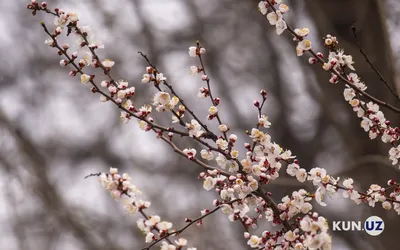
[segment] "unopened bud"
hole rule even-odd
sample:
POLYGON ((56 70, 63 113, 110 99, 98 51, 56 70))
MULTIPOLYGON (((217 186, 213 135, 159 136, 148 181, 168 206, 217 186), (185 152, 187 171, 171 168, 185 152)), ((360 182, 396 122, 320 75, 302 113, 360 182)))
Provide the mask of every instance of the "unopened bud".
POLYGON ((260 93, 263 98, 266 98, 267 94, 266 90, 261 90, 260 93))
POLYGON ((260 105, 259 101, 255 100, 253 103, 254 106, 258 108, 260 107, 260 105))
POLYGON ((201 78, 204 82, 205 81, 209 80, 208 76, 206 75, 202 75, 201 78))
POLYGON ((317 59, 313 57, 310 57, 308 61, 310 65, 311 64, 315 64, 317 61, 317 59))

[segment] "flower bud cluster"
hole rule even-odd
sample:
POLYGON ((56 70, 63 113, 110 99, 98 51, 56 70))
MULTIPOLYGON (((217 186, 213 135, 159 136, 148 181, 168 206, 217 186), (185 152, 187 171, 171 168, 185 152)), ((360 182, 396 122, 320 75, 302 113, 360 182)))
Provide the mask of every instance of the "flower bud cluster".
MULTIPOLYGON (((295 163, 290 163, 287 167, 287 173, 292 176, 298 176, 300 171, 301 175, 306 172, 306 179, 311 182, 318 188, 312 197, 321 205, 324 206, 328 205, 324 201, 325 195, 332 196, 341 190, 342 197, 352 199, 357 204, 366 203, 373 208, 377 202, 381 203, 383 208, 389 210, 393 208, 400 216, 400 191, 399 184, 393 180, 389 180, 387 189, 376 184, 372 184, 366 193, 361 193, 355 190, 353 185, 354 183, 353 179, 349 178, 344 179, 341 186, 339 183, 340 178, 335 178, 327 174, 326 170, 321 168, 313 168, 308 172, 304 169, 300 168, 296 160, 295 163), (391 193, 387 193, 390 189, 391 193)), ((304 181, 303 177, 300 181, 304 181)))
POLYGON ((130 198, 123 202, 127 202, 124 208, 130 213, 135 213, 141 208, 147 208, 150 206, 150 202, 138 200, 135 198, 143 193, 139 190, 136 186, 131 183, 131 177, 125 173, 121 175, 118 173, 118 169, 114 168, 110 168, 110 173, 102 173, 99 178, 100 182, 106 190, 110 191, 111 195, 117 200, 118 200, 124 195, 130 198))
POLYGON ((328 58, 328 62, 323 64, 323 69, 327 71, 334 69, 335 70, 341 72, 344 68, 348 68, 352 70, 355 70, 353 66, 354 62, 351 55, 346 55, 343 50, 335 50, 330 52, 328 58))
MULTIPOLYGON (((173 236, 175 231, 171 222, 161 220, 159 215, 146 216, 144 210, 150 207, 151 203, 149 201, 145 201, 137 198, 143 193, 135 186, 131 182, 131 177, 125 173, 120 175, 117 168, 110 168, 109 173, 102 173, 99 178, 99 180, 103 187, 110 192, 113 197, 117 200, 121 200, 122 205, 124 210, 130 214, 134 214, 140 212, 145 218, 137 219, 137 227, 145 234, 145 243, 152 243, 158 240, 161 241, 169 236, 173 236)), ((180 238, 172 244, 166 241, 162 242, 161 249, 183 249, 187 244, 187 240, 183 238, 180 238)), ((188 247, 187 250, 195 250, 196 248, 188 247)))
POLYGON ((282 198, 282 202, 278 204, 278 207, 281 211, 280 217, 283 221, 284 219, 288 220, 296 216, 300 213, 306 214, 310 212, 312 209, 312 205, 308 202, 312 200, 312 196, 306 191, 303 189, 298 190, 300 191, 294 191, 290 197, 286 196, 282 198))
POLYGON ((328 223, 326 219, 316 213, 312 213, 310 212, 302 218, 297 216, 296 220, 295 229, 289 230, 283 230, 272 233, 268 231, 264 231, 260 237, 256 235, 252 235, 248 232, 244 233, 244 237, 248 240, 247 244, 252 248, 282 250, 288 249, 303 250, 309 249, 313 250, 322 249, 331 249, 332 241, 331 237, 328 233, 328 223))
POLYGON ((300 228, 304 233, 301 237, 301 242, 305 248, 296 248, 299 249, 308 249, 312 250, 321 249, 331 249, 332 242, 332 238, 328 233, 328 221, 324 217, 320 216, 319 217, 317 213, 313 213, 313 214, 309 216, 305 216, 300 222, 300 228))

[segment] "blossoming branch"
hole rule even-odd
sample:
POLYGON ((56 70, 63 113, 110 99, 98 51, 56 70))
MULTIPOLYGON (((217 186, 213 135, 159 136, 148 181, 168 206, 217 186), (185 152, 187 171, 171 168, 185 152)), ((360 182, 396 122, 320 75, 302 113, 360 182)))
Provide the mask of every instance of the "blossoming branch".
POLYGON ((384 143, 388 143, 392 146, 389 152, 389 157, 393 165, 397 164, 400 157, 400 146, 397 142, 399 139, 399 127, 390 127, 390 121, 386 120, 384 115, 379 106, 385 107, 394 112, 400 113, 400 109, 394 106, 376 98, 366 92, 367 87, 357 74, 353 72, 348 72, 348 70, 355 71, 353 59, 351 55, 346 55, 342 49, 338 49, 339 41, 333 36, 328 34, 324 39, 324 46, 330 51, 326 62, 322 52, 314 52, 312 49, 311 41, 305 38, 309 32, 309 28, 292 29, 283 18, 283 14, 287 13, 289 9, 287 5, 283 4, 281 0, 268 0, 259 2, 259 10, 269 20, 270 24, 275 26, 278 35, 282 34, 286 29, 293 35, 293 40, 298 42, 296 49, 296 55, 301 56, 307 51, 313 56, 309 58, 309 64, 321 63, 324 70, 331 72, 331 77, 329 82, 335 84, 340 80, 345 83, 344 96, 345 100, 352 106, 358 117, 362 119, 361 126, 368 133, 370 138, 375 140, 379 135, 384 143), (361 100, 362 96, 370 101, 368 102, 361 100), (278 8, 273 6, 278 4, 278 8), (267 14, 270 8, 271 12, 267 14))
MULTIPOLYGON (((261 100, 256 100, 252 103, 257 110, 257 121, 255 127, 245 133, 249 136, 249 142, 243 142, 244 148, 239 147, 237 134, 229 134, 230 128, 224 123, 218 107, 224 102, 212 93, 211 78, 207 75, 203 58, 206 54, 206 49, 201 46, 199 42, 189 48, 188 55, 198 59, 198 65, 194 65, 189 68, 192 75, 199 76, 204 86, 200 88, 197 95, 198 99, 209 99, 207 120, 215 120, 218 124, 218 131, 212 131, 174 89, 174 84, 168 82, 167 78, 145 54, 138 52, 148 64, 140 82, 154 88, 156 92, 150 103, 139 107, 135 106, 135 87, 130 85, 127 80, 116 80, 110 73, 116 62, 110 59, 101 60, 96 51, 105 47, 96 39, 89 27, 80 25, 78 15, 58 9, 50 10, 45 2, 39 3, 34 0, 28 6, 34 15, 40 10, 55 16, 54 29, 50 29, 42 22, 43 29, 50 38, 45 41, 48 46, 57 49, 57 53, 64 57, 60 62, 60 66, 72 68, 68 75, 72 77, 79 76, 81 84, 90 84, 92 93, 100 95, 101 102, 111 102, 119 108, 121 121, 127 123, 136 118, 140 129, 154 132, 157 137, 169 145, 173 151, 200 166, 203 171, 197 177, 202 181, 204 190, 214 190, 220 197, 213 201, 214 209, 201 211, 201 217, 194 220, 186 219, 187 226, 180 230, 172 230, 172 223, 161 220, 158 215, 149 216, 143 211, 150 206, 150 202, 138 200, 140 192, 131 182, 127 174, 119 175, 117 169, 111 168, 109 173, 100 175, 100 181, 113 197, 120 200, 125 210, 131 213, 139 212, 144 218, 138 220, 137 225, 145 234, 145 241, 150 244, 144 249, 148 249, 160 243, 161 249, 183 249, 188 244, 184 238, 173 241, 169 237, 176 236, 194 224, 201 225, 206 216, 219 210, 226 214, 230 221, 238 221, 243 225, 244 237, 251 248, 264 249, 331 249, 332 240, 328 232, 327 220, 313 211, 312 200, 316 200, 320 205, 325 206, 324 196, 339 193, 358 204, 367 203, 373 207, 379 201, 385 209, 393 208, 400 215, 400 193, 399 184, 393 180, 388 181, 387 188, 372 184, 367 192, 360 192, 354 189, 354 180, 349 178, 344 179, 340 186, 340 178, 329 175, 326 170, 318 167, 307 171, 299 166, 299 162, 290 150, 282 149, 265 130, 271 126, 268 116, 264 115, 262 109, 267 100, 266 90, 259 91, 261 100), (282 198, 280 203, 275 203, 273 194, 267 191, 268 184, 279 178, 281 167, 286 168, 286 173, 299 182, 309 181, 316 187, 316 191, 297 190, 282 198), (171 116, 171 126, 165 127, 157 124, 153 107, 156 112, 169 112, 171 116), (200 154, 193 148, 180 149, 175 143, 182 138, 194 141, 202 147, 200 154), (69 45, 60 43, 61 34, 76 36, 79 47, 72 51, 69 45), (255 235, 252 230, 265 225, 267 221, 278 227, 274 232, 265 230, 259 235, 255 235), (105 79, 97 80, 99 76, 86 73, 88 66, 101 71, 105 79), (240 158, 240 152, 246 155, 240 158)), ((296 54, 300 56, 307 52, 311 53, 310 64, 321 63, 324 70, 331 72, 330 83, 345 82, 344 98, 362 120, 361 125, 372 140, 380 136, 383 142, 392 144, 389 154, 393 164, 397 164, 400 154, 400 149, 397 142, 399 138, 399 129, 390 125, 379 108, 383 106, 394 112, 400 112, 398 108, 377 99, 366 92, 367 87, 354 72, 352 57, 337 48, 338 42, 334 36, 327 35, 323 42, 330 51, 326 62, 321 52, 316 53, 312 50, 311 41, 305 39, 309 32, 308 28, 292 29, 283 18, 290 8, 279 0, 259 2, 259 10, 275 28, 278 35, 289 29, 297 43, 296 54)))

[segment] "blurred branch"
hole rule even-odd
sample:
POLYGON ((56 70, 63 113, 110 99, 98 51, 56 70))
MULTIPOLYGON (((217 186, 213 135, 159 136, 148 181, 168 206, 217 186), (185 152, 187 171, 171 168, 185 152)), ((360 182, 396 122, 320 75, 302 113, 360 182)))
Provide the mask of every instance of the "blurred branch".
POLYGON ((32 142, 18 126, 10 121, 8 119, 1 109, 0 112, 0 124, 4 126, 10 133, 14 137, 21 152, 28 160, 30 166, 27 170, 34 175, 36 179, 33 184, 33 188, 44 203, 46 208, 48 209, 48 214, 52 214, 57 213, 56 219, 59 219, 61 224, 69 228, 74 235, 79 239, 86 249, 91 250, 98 250, 100 246, 96 242, 90 235, 90 234, 78 218, 69 210, 67 205, 65 204, 60 195, 52 184, 48 176, 48 166, 47 161, 42 153, 38 151, 37 147, 32 142))

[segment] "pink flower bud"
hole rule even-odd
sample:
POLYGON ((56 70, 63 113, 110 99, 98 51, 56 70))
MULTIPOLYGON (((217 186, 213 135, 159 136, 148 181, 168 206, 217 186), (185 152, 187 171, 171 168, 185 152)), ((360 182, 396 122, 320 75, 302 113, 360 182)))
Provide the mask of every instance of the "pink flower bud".
POLYGON ((262 97, 266 98, 267 94, 266 90, 261 90, 260 93, 262 97))
POLYGON ((202 75, 201 78, 204 82, 205 81, 209 80, 208 76, 206 75, 202 75))
POLYGON ((338 76, 334 74, 332 74, 332 76, 329 81, 330 83, 335 84, 338 82, 338 76))
POLYGON ((149 66, 147 67, 146 68, 146 72, 149 74, 153 74, 154 70, 155 69, 150 66, 149 66))
POLYGON ((57 35, 61 34, 62 30, 62 28, 61 27, 57 27, 55 30, 55 34, 57 35))
POLYGON ((76 70, 72 70, 69 72, 69 76, 73 76, 71 77, 76 76, 77 72, 76 70))
POLYGON ((220 205, 220 201, 218 199, 214 199, 213 202, 214 207, 215 206, 219 206, 220 205))
POLYGON ((101 86, 104 87, 109 87, 110 83, 110 82, 104 80, 101 82, 101 86))
POLYGON ((311 64, 315 64, 317 61, 317 59, 313 57, 310 57, 308 61, 310 65, 311 64))
POLYGON ((229 140, 234 143, 235 142, 237 141, 237 136, 233 134, 232 133, 229 137, 229 140))
POLYGON ((61 60, 59 64, 60 64, 61 67, 63 67, 67 65, 68 63, 68 61, 64 59, 62 60, 61 60))

